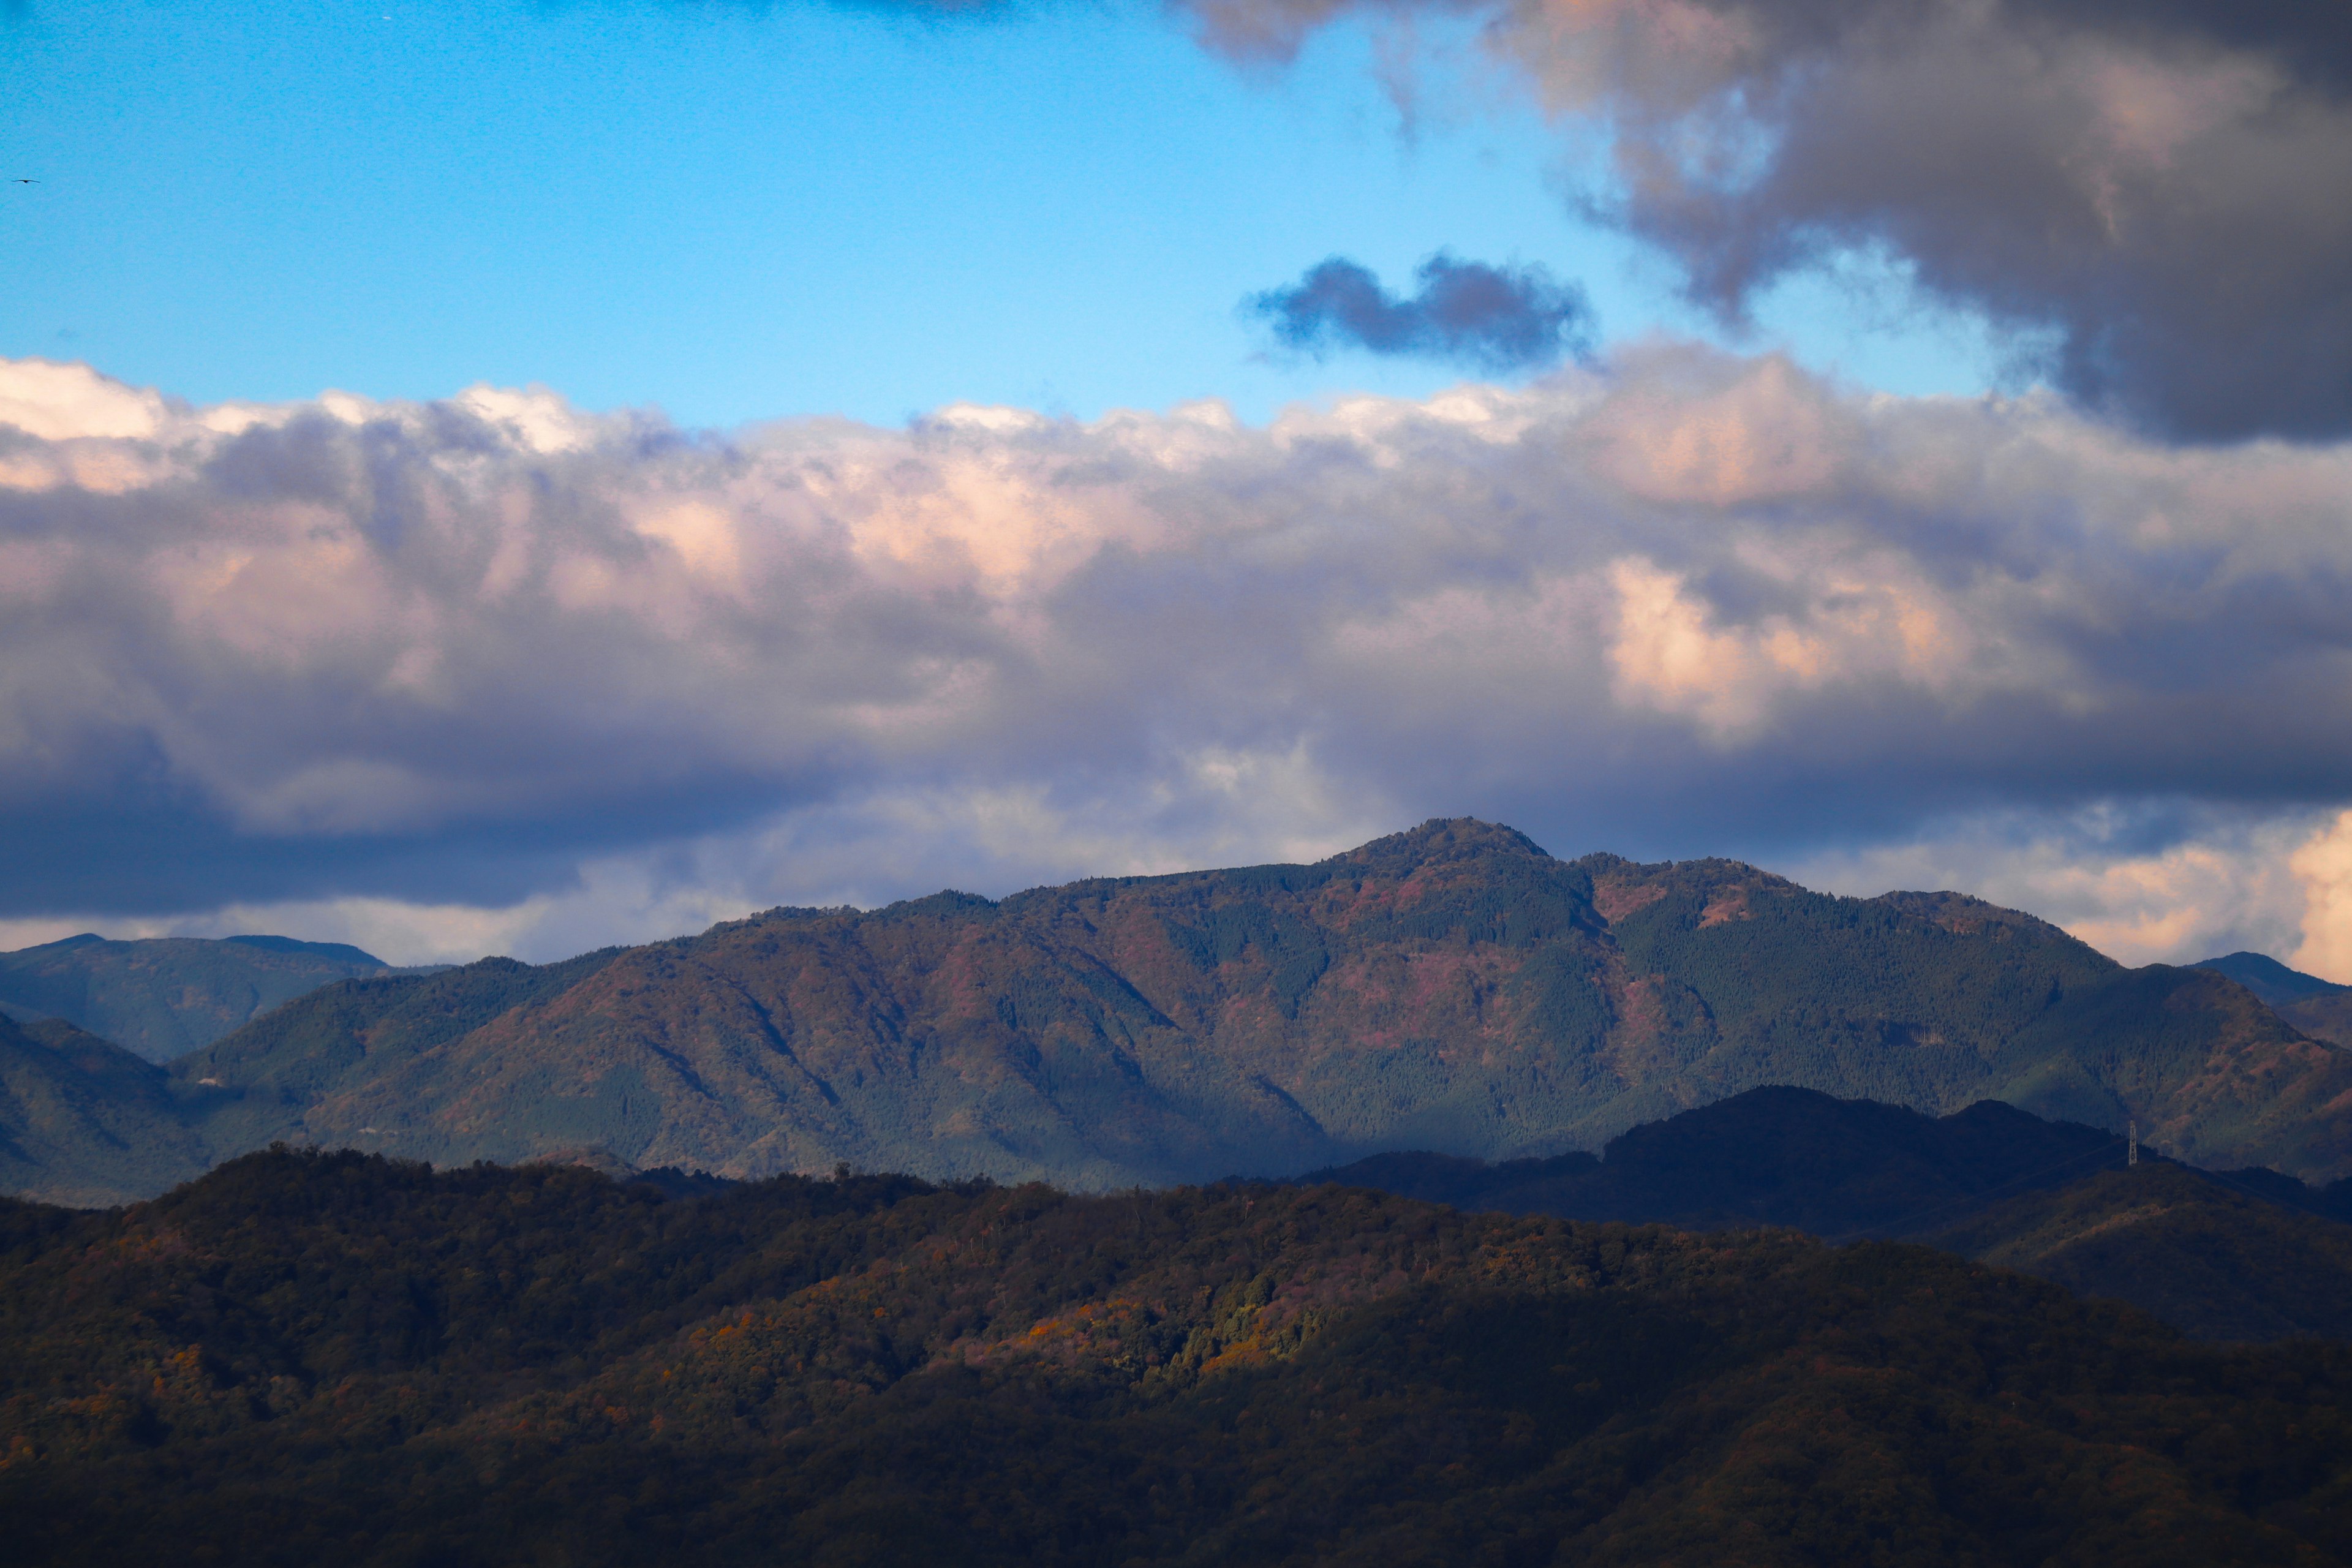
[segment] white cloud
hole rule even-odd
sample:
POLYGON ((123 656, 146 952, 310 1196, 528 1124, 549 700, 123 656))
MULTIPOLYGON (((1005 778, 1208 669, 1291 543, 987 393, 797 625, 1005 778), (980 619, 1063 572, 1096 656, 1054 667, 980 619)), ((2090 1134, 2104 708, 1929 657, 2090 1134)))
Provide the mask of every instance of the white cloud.
POLYGON ((166 401, 152 390, 135 388, 100 374, 86 364, 31 359, 0 362, 0 426, 9 426, 41 442, 64 442, 80 438, 142 439, 152 437, 172 415, 166 401))
POLYGON ((2300 812, 2273 816, 2199 813, 2170 823, 2150 822, 2144 814, 2095 807, 2064 815, 2002 813, 1935 826, 1911 840, 1801 857, 1773 868, 1808 886, 1867 898, 1887 890, 1954 889, 2036 913, 2126 964, 2191 963, 2249 948, 2297 963, 2310 957, 2305 857, 2315 829, 2313 813, 2300 812))
MULTIPOLYGON (((1214 405, 1075 422, 964 409, 894 431, 819 420, 696 436, 641 416, 574 412, 547 392, 471 391, 446 404, 190 407, 81 373, 6 383, 58 399, 58 429, 146 409, 124 435, 10 436, 0 528, 0 916, 28 920, 298 919, 421 956, 505 942, 537 956, 777 901, 877 901, 961 879, 988 893, 1064 876, 1318 853, 1436 813, 1509 819, 1555 848, 1796 858, 1935 844, 1939 823, 2007 812, 2030 841, 2079 846, 2081 813, 2172 800, 2308 835, 2313 812, 2352 801, 2352 447, 2265 445, 2182 452, 2137 439, 2045 400, 1900 399, 1852 394, 1764 359, 1655 342, 1524 391, 1467 385, 1424 403, 1361 397, 1247 428, 1214 405)), ((2206 931, 2254 929, 2186 829, 2095 855, 2097 884, 2016 875, 2022 897, 2065 903, 2117 951, 2170 953, 2206 931)), ((2280 867, 2294 844, 2251 827, 2211 852, 2280 867)))
POLYGON ((2294 850, 2287 862, 2305 896, 2300 942, 2291 960, 2294 966, 2342 984, 2352 984, 2352 810, 2337 815, 2294 850))

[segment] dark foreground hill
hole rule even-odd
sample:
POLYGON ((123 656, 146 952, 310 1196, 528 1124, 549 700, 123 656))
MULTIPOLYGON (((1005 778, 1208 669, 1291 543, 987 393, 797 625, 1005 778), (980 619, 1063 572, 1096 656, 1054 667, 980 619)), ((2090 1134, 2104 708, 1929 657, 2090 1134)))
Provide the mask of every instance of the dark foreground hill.
POLYGON ((2081 1295, 2125 1300, 2201 1339, 2263 1341, 2309 1335, 2352 1339, 2352 1180, 2319 1191, 2270 1172, 2202 1173, 2152 1157, 2125 1170, 2126 1141, 2093 1128, 2045 1122, 2005 1105, 1987 1101, 1939 1120, 1894 1107, 1773 1087, 1631 1131, 1611 1142, 1601 1160, 1583 1154, 1494 1164, 1423 1152, 1381 1155, 1300 1179, 1340 1181, 1476 1210, 1711 1228, 1783 1225, 1841 1241, 1864 1236, 1907 1237, 2054 1280, 2081 1295))
POLYGON ((1911 1235, 1950 1223, 2026 1189, 2062 1185, 2102 1165, 2124 1163, 2126 1141, 2098 1128, 2045 1121, 1996 1101, 1982 1101, 1940 1119, 1895 1106, 1775 1085, 1628 1131, 1610 1142, 1601 1157, 1583 1153, 1490 1163, 1425 1152, 1396 1152, 1309 1173, 1301 1182, 1337 1181, 1474 1209, 1705 1228, 1787 1226, 1837 1239, 1911 1235))
POLYGON ((2081 1305, 2049 1285, 1896 1243, 1831 1247, 1789 1233, 1702 1234, 1461 1213, 1359 1190, 1235 1185, 1092 1198, 878 1178, 778 1180, 684 1199, 568 1167, 431 1171, 355 1156, 252 1155, 154 1203, 97 1215, 0 1205, 0 1504, 13 1562, 304 1563, 1455 1563, 2322 1564, 2352 1562, 2352 1348, 2309 1343, 2231 1351, 2192 1344, 2129 1310, 2081 1305))
POLYGON ((24 1022, 59 1017, 153 1062, 167 1061, 212 1042, 269 1009, 331 982, 359 976, 402 973, 357 947, 268 936, 241 936, 217 940, 176 938, 110 941, 87 934, 0 954, 0 1012, 24 1022))
POLYGON ((2145 1163, 2132 1170, 2103 1170, 2056 1189, 2027 1193, 1951 1226, 1921 1234, 1919 1239, 1983 1262, 2029 1272, 2085 1296, 2126 1301, 2200 1339, 2255 1342, 2315 1336, 2352 1342, 2352 1226, 2265 1198, 2242 1182, 2175 1165, 2145 1163))
POLYGON ((453 1162, 598 1145, 635 1166, 676 1163, 745 1176, 853 1165, 1106 1188, 1303 1169, 1402 1146, 1496 1158, 1597 1145, 1628 1127, 1776 1081, 1948 1113, 1990 1097, 2053 1117, 2118 1129, 2128 1116, 2168 1152, 2203 1163, 2265 1165, 2319 1180, 2352 1172, 2352 1054, 2300 1037, 2236 983, 2201 969, 2124 969, 2045 922, 1951 894, 1833 899, 1729 861, 1639 866, 1605 855, 1563 863, 1505 827, 1438 822, 1317 864, 1088 881, 993 901, 950 893, 874 911, 778 910, 686 939, 532 969, 503 961, 415 981, 351 981, 317 992, 173 1065, 217 1157, 279 1138, 453 1162))

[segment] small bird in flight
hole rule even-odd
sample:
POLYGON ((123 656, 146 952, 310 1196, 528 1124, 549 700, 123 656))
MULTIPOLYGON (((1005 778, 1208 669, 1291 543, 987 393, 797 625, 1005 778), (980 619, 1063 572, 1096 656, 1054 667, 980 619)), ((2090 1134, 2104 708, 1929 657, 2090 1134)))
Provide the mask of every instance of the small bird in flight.
POLYGON ((43 183, 37 179, 27 178, 16 178, 12 183, 29 184, 43 183))

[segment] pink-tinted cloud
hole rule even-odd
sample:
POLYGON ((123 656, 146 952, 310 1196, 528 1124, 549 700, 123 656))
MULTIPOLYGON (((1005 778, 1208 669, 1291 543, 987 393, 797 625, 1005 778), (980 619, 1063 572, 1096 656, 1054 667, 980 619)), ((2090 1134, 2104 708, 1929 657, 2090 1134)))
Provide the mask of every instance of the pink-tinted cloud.
POLYGON ((751 832, 812 855, 809 823, 902 825, 904 865, 1076 873, 1041 848, 1058 834, 1172 859, 1318 843, 1444 811, 1508 819, 1559 848, 1796 856, 1906 841, 1960 816, 2169 801, 2257 816, 2352 802, 2352 447, 2268 445, 2178 451, 2085 419, 2053 400, 1905 400, 1843 392, 1771 359, 1657 344, 1520 391, 1467 385, 1422 403, 1363 397, 1244 427, 1213 404, 1079 424, 1008 409, 951 408, 898 431, 818 420, 698 436, 639 416, 582 414, 551 393, 476 390, 441 404, 191 407, 68 367, 0 365, 0 396, 39 405, 39 428, 0 426, 0 916, 364 897, 488 906, 571 884, 592 861, 751 832))

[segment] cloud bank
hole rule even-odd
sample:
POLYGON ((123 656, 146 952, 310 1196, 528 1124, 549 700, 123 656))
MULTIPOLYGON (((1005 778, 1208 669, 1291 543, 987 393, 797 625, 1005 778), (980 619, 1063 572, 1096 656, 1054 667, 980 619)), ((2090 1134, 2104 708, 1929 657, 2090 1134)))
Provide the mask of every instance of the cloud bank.
POLYGON ((1759 292, 1787 275, 1851 252, 1891 260, 1932 298, 1982 312, 2053 347, 2042 370, 2083 405, 2175 439, 2328 438, 2352 429, 2352 31, 2342 5, 2193 0, 1189 0, 1209 43, 1232 55, 1282 58, 1335 16, 1438 10, 1487 17, 1486 44, 1564 124, 1607 139, 1614 180, 1590 203, 1680 262, 1693 297, 1736 323, 1759 292))
POLYGON ((1265 323, 1281 347, 1321 359, 1338 349, 1357 348, 1383 355, 1423 358, 1499 373, 1552 366, 1570 354, 1589 353, 1594 314, 1580 288, 1556 280, 1543 267, 1498 268, 1439 252, 1416 269, 1417 292, 1405 298, 1389 295, 1370 269, 1336 256, 1311 268, 1297 284, 1255 295, 1244 303, 1245 313, 1265 323))
POLYGON ((1012 409, 953 406, 900 430, 815 420, 696 435, 644 414, 584 414, 549 391, 477 388, 442 403, 188 405, 68 364, 0 362, 0 920, 212 919, 215 910, 347 910, 363 938, 433 909, 511 910, 540 954, 749 907, 1320 853, 1441 812, 1509 820, 1559 853, 1733 854, 1858 879, 1906 865, 1979 889, 2068 863, 2123 869, 2068 894, 2141 958, 2340 921, 2352 963, 2352 888, 2318 917, 2298 906, 2352 876, 2337 812, 2352 793, 2352 447, 2169 449, 2088 419, 2054 399, 1900 399, 1846 392, 1770 358, 1658 342, 1518 390, 1467 385, 1423 402, 1358 397, 1247 428, 1213 403, 1078 424, 1012 409), (2149 900, 2159 879, 2203 913, 2168 936, 2149 900), (2198 881, 2200 853, 2237 879, 2198 881))

